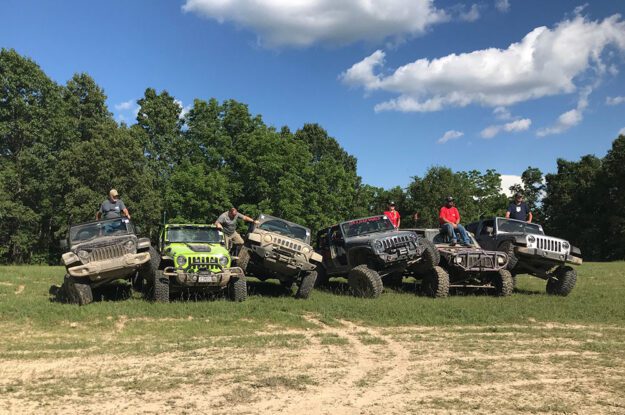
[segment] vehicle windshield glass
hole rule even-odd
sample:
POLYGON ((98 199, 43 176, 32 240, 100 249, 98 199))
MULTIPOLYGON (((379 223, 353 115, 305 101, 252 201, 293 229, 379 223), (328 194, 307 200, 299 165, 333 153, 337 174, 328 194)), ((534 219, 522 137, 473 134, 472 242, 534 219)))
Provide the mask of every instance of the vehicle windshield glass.
POLYGON ((389 231, 394 229, 394 227, 390 220, 386 216, 382 215, 383 216, 378 216, 354 220, 352 221, 346 222, 341 225, 343 233, 346 237, 352 237, 365 234, 379 232, 389 231))
POLYGON ((288 237, 300 240, 308 244, 310 243, 310 231, 306 228, 298 225, 290 224, 283 220, 277 219, 271 219, 266 221, 259 225, 259 229, 265 230, 271 232, 275 232, 288 237))
POLYGON ((132 225, 127 218, 117 218, 115 219, 106 220, 73 226, 70 229, 70 243, 75 244, 85 242, 100 237, 125 235, 133 233, 132 225))
POLYGON ((502 218, 497 218, 497 228, 498 232, 512 233, 535 234, 544 234, 541 226, 536 224, 529 223, 515 220, 511 220, 502 218))
POLYGON ((206 227, 201 227, 186 226, 182 227, 168 227, 166 237, 167 238, 166 242, 173 243, 221 243, 221 236, 219 232, 216 228, 206 227))

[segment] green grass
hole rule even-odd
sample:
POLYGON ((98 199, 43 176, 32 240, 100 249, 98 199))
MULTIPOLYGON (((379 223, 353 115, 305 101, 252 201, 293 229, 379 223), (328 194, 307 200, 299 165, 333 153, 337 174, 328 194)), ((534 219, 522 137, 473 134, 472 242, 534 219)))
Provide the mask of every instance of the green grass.
MULTIPOLYGON (((0 337, 0 353, 17 358, 23 356, 32 357, 75 350, 108 350, 121 353, 137 353, 224 346, 252 348, 281 347, 296 347, 307 342, 305 337, 295 334, 277 334, 257 335, 268 327, 280 329, 312 329, 316 326, 305 317, 312 316, 325 324, 333 325, 342 320, 353 321, 365 326, 378 327, 410 325, 435 326, 491 326, 496 333, 497 325, 544 323, 622 325, 625 321, 625 262, 589 263, 579 268, 578 284, 568 298, 547 296, 544 291, 545 281, 527 276, 519 277, 519 291, 507 298, 498 298, 485 295, 461 295, 443 299, 432 299, 416 295, 411 284, 405 284, 402 291, 387 291, 379 298, 374 300, 354 298, 344 294, 346 286, 337 283, 334 291, 315 291, 309 300, 299 300, 283 295, 283 291, 275 285, 250 281, 251 291, 264 293, 250 296, 246 302, 234 303, 221 299, 194 301, 176 301, 166 304, 148 303, 135 294, 131 299, 116 301, 101 301, 82 307, 51 302, 48 292, 49 285, 61 283, 65 271, 60 267, 34 266, 16 266, 0 267, 0 330, 11 335, 0 337)), ((591 351, 612 346, 604 342, 588 343, 584 348, 591 351)), ((381 339, 363 334, 359 339, 366 344, 382 344, 381 339)), ((343 340, 323 336, 321 344, 347 344, 343 340)))

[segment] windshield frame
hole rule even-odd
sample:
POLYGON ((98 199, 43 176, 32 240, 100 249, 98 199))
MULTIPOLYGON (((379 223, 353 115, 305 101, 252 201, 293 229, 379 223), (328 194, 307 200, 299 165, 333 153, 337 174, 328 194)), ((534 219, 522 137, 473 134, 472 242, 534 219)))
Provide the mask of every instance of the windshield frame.
POLYGON ((223 233, 218 230, 215 226, 205 225, 179 225, 168 225, 163 235, 163 239, 164 243, 169 244, 173 243, 196 244, 200 243, 209 244, 219 244, 223 242, 223 233), (175 231, 183 230, 196 231, 201 231, 205 230, 208 231, 212 230, 216 231, 219 236, 219 240, 202 241, 198 240, 171 240, 169 236, 172 230, 175 231))
POLYGON ((510 219, 498 217, 495 220, 495 225, 498 233, 517 233, 526 234, 541 235, 545 235, 544 231, 541 225, 522 221, 514 219, 510 219), (501 226, 500 226, 502 222, 515 224, 519 228, 511 231, 501 230, 501 226))
POLYGON ((255 228, 266 232, 270 232, 279 234, 282 236, 303 242, 309 245, 311 244, 311 230, 306 227, 281 218, 265 214, 261 214, 258 219, 261 223, 255 226, 255 228), (290 228, 294 228, 303 229, 305 236, 303 239, 295 235, 294 233, 286 234, 276 229, 266 229, 262 228, 263 225, 272 221, 279 221, 284 223, 290 228))
POLYGON ((374 233, 378 233, 391 231, 396 230, 389 218, 385 215, 376 215, 374 216, 356 219, 344 222, 340 224, 341 231, 345 238, 350 238, 374 233), (388 222, 389 227, 385 229, 380 229, 363 232, 352 234, 350 231, 350 227, 366 223, 379 222, 377 221, 388 222))
POLYGON ((84 243, 98 238, 105 237, 120 236, 135 235, 135 230, 133 225, 128 218, 121 217, 119 218, 106 219, 98 221, 88 222, 70 226, 68 233, 68 237, 69 245, 71 246, 84 243), (102 230, 108 225, 115 224, 113 223, 120 222, 125 225, 125 233, 102 234, 102 230), (87 239, 77 239, 78 233, 82 231, 89 231, 90 229, 92 233, 98 233, 87 239))

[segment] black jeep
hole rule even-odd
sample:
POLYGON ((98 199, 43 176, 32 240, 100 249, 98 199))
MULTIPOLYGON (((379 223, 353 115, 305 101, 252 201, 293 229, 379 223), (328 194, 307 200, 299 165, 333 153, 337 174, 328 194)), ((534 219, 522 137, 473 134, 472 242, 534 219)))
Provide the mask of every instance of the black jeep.
POLYGON ((327 283, 329 277, 340 276, 347 276, 348 282, 354 296, 374 298, 380 295, 383 289, 383 282, 401 277, 408 266, 414 262, 419 260, 424 249, 419 243, 419 237, 413 232, 396 230, 389 219, 383 215, 347 221, 321 230, 317 235, 317 249, 322 257, 322 265, 317 268, 318 273, 317 280, 319 284, 327 283))
POLYGON ((581 251, 565 240, 545 235, 542 226, 518 220, 495 217, 468 224, 467 229, 474 234, 479 244, 485 249, 501 251, 508 255, 508 267, 514 278, 518 274, 526 273, 547 280, 546 290, 548 294, 567 296, 575 286, 577 275, 576 270, 569 265, 582 265, 581 251))

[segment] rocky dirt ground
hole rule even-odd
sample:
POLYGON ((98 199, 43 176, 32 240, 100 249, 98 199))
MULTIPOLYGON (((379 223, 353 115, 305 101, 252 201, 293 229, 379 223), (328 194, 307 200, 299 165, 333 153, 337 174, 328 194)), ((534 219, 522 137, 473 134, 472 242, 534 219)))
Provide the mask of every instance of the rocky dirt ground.
MULTIPOLYGON (((150 353, 131 352, 151 339, 123 336, 133 320, 119 316, 108 340, 112 342, 126 342, 123 352, 111 354, 58 347, 59 338, 54 336, 42 341, 39 350, 8 350, 0 359, 0 412, 14 414, 46 413, 139 414, 149 413, 272 414, 298 414, 513 413, 542 413, 625 414, 625 328, 617 326, 544 324, 528 321, 524 324, 503 326, 401 327, 368 327, 345 321, 328 326, 312 315, 307 318, 316 328, 286 330, 270 326, 243 342, 235 336, 212 337, 210 344, 199 342, 199 347, 148 348, 150 353)), ((4 340, 29 334, 20 330, 2 334, 4 340)))

